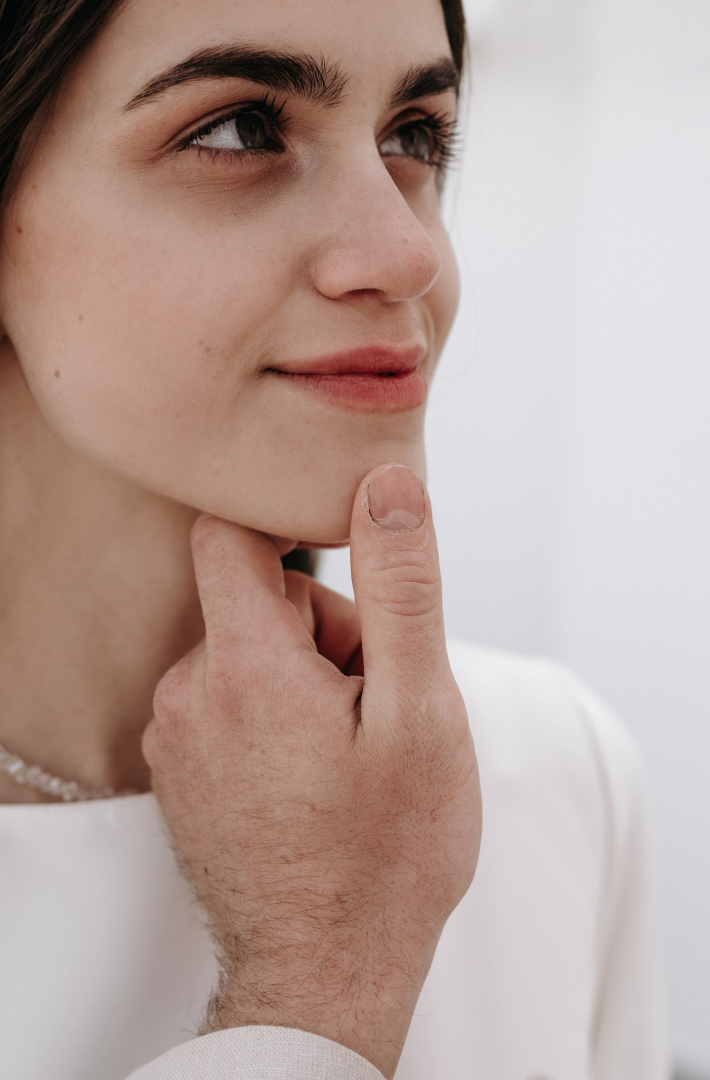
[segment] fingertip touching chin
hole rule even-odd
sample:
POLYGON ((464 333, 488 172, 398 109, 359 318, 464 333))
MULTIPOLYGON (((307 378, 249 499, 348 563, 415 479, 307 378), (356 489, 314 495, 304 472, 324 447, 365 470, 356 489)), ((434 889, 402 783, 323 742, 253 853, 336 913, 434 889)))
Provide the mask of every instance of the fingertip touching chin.
POLYGON ((280 511, 261 514, 223 508, 209 511, 214 515, 237 525, 263 533, 273 542, 281 558, 295 550, 340 548, 350 544, 351 504, 347 505, 337 513, 331 511, 292 514, 282 508, 280 511))

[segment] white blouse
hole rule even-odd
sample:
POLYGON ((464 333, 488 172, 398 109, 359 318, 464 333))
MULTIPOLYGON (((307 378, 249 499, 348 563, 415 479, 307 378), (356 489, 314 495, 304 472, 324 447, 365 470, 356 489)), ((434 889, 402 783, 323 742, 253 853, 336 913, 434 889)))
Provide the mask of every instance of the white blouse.
MULTIPOLYGON (((621 726, 583 686, 557 664, 450 643, 452 665, 468 709, 479 758, 484 806, 484 832, 475 882, 447 924, 415 1014, 396 1076, 399 1080, 664 1080, 667 1071, 648 880, 647 819, 643 773, 635 748, 621 726)), ((156 802, 150 794, 89 803, 0 806, 0 1075, 6 1080, 124 1080, 136 1069, 135 1080, 369 1080, 381 1074, 357 1055, 324 1039, 278 1028, 245 1028, 194 1039, 216 975, 216 961, 201 907, 180 874, 156 802)))

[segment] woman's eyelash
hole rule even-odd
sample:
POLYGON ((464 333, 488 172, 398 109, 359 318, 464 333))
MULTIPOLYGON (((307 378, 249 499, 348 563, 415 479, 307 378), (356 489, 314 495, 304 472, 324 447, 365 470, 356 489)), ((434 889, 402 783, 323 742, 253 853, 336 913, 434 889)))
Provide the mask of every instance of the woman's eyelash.
POLYGON ((427 163, 443 172, 456 158, 460 150, 461 141, 459 137, 456 120, 444 113, 432 113, 405 122, 394 129, 393 133, 414 128, 425 128, 430 132, 432 143, 432 159, 427 163))
MULTIPOLYGON (((432 151, 431 157, 427 164, 443 173, 456 158, 460 147, 456 121, 443 112, 423 115, 404 122, 391 130, 391 134, 423 127, 430 132, 432 151)), ((284 116, 285 102, 278 107, 274 98, 265 93, 260 99, 242 103, 201 126, 183 139, 179 146, 179 151, 194 147, 202 149, 197 141, 205 138, 221 126, 246 114, 256 113, 260 115, 274 134, 280 134, 285 128, 284 116)), ((212 157, 226 155, 233 158, 264 154, 265 150, 222 150, 205 147, 212 157)))
MULTIPOLYGON (((267 123, 273 132, 280 132, 285 128, 283 113, 285 106, 285 102, 277 107, 275 99, 265 94, 261 99, 243 103, 208 122, 192 132, 184 138, 179 146, 179 150, 184 150, 195 144, 198 139, 205 138, 221 126, 245 114, 258 113, 267 123)), ((239 155, 240 151, 229 151, 229 153, 239 155)), ((254 151, 242 151, 241 153, 251 153, 254 151)))

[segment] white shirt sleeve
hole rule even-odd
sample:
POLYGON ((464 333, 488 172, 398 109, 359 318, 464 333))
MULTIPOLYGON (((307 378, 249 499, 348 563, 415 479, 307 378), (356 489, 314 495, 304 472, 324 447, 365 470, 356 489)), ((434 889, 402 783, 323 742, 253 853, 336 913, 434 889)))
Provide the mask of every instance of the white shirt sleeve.
POLYGON ((383 1080, 382 1074, 372 1064, 355 1052, 329 1039, 296 1029, 270 1026, 246 1026, 223 1030, 183 1043, 132 1073, 128 1080, 383 1080))

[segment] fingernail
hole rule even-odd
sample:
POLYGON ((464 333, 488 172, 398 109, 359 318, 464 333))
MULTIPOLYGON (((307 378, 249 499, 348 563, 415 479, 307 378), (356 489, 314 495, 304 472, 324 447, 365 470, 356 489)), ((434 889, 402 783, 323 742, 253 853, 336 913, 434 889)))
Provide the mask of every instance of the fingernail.
POLYGON ((392 465, 385 468, 371 480, 368 490, 368 505, 370 515, 374 523, 390 532, 395 533, 414 530, 420 527, 425 519, 425 505, 423 487, 421 482, 414 472, 404 466, 392 465))

